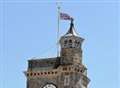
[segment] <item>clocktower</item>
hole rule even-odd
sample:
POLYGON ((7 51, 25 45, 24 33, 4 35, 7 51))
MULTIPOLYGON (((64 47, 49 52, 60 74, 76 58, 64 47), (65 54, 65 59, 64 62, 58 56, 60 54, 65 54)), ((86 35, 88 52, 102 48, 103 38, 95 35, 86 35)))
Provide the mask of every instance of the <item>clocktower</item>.
POLYGON ((79 36, 76 32, 74 26, 73 19, 71 19, 70 27, 69 27, 68 31, 65 35, 61 36, 59 43, 60 43, 61 49, 60 53, 60 57, 47 58, 43 59, 39 58, 35 59, 32 59, 28 60, 28 68, 25 74, 27 78, 27 88, 87 88, 87 86, 90 80, 89 79, 87 76, 87 69, 84 64, 83 66, 82 59, 82 44, 84 39, 79 36))

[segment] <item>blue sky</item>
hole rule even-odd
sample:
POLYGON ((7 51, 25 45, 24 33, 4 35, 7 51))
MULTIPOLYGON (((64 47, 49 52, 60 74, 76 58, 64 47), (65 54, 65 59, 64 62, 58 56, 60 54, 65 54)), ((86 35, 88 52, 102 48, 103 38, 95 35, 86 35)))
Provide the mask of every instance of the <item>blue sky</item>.
MULTIPOLYGON (((36 58, 51 57, 56 57, 56 45, 57 23, 57 11, 55 1, 53 0, 40 1, 36 0, 32 1, 33 0, 5 0, 0 2, 0 88, 26 88, 26 78, 23 73, 27 68, 27 60, 36 57, 36 58)), ((90 85, 89 83, 89 88, 118 88, 119 84, 119 77, 118 79, 119 72, 118 67, 119 69, 119 48, 120 50, 119 42, 120 44, 119 37, 120 32, 119 29, 119 20, 118 9, 120 2, 113 0, 97 0, 99 1, 94 0, 86 1, 88 0, 74 1, 69 0, 67 1, 62 1, 61 6, 61 11, 70 14, 75 20, 75 26, 76 30, 80 35, 81 37, 85 38, 83 45, 83 61, 86 65, 88 69, 88 75, 91 80, 90 85)), ((65 34, 69 27, 69 21, 60 21, 60 35, 65 34)))

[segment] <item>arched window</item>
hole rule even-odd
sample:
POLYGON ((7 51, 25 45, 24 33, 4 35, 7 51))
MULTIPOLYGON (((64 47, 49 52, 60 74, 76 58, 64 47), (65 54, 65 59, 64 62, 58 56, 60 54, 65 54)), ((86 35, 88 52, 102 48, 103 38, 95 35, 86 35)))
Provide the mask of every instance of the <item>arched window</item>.
POLYGON ((34 73, 30 73, 31 77, 33 74, 34 73))
POLYGON ((65 39, 64 44, 67 44, 67 40, 66 41, 65 39))
POLYGON ((69 43, 69 48, 72 48, 72 40, 70 38, 69 43))
POLYGON ((75 47, 78 47, 78 42, 79 41, 75 40, 75 47))
POLYGON ((75 43, 77 43, 77 40, 75 40, 75 43))
POLYGON ((79 45, 80 43, 78 40, 77 44, 79 45))
POLYGON ((69 43, 72 43, 72 40, 70 38, 69 43))

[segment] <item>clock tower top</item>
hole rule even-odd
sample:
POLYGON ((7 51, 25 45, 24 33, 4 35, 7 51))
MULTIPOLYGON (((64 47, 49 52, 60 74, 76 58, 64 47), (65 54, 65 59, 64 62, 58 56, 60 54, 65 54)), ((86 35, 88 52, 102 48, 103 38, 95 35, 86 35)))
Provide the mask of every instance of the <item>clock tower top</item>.
POLYGON ((79 36, 76 32, 74 26, 74 22, 73 24, 74 19, 72 17, 71 20, 70 27, 68 31, 65 35, 66 36, 79 36))
POLYGON ((61 64, 80 64, 82 61, 82 51, 81 46, 84 39, 80 37, 79 37, 78 33, 76 33, 74 26, 73 20, 74 21, 72 18, 71 21, 69 29, 67 33, 60 38, 61 51, 60 56, 62 57, 61 62, 61 64))

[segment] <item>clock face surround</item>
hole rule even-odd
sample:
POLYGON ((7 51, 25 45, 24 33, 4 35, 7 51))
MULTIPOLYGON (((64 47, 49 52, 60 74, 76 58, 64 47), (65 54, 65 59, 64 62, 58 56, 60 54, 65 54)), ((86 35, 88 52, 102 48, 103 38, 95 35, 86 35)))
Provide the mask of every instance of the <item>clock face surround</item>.
POLYGON ((58 88, 53 84, 47 84, 42 88, 58 88))

